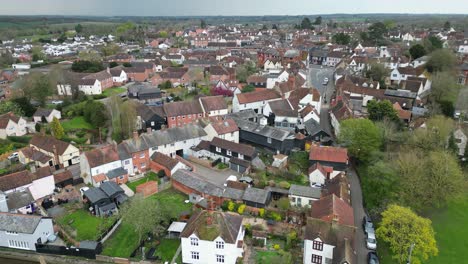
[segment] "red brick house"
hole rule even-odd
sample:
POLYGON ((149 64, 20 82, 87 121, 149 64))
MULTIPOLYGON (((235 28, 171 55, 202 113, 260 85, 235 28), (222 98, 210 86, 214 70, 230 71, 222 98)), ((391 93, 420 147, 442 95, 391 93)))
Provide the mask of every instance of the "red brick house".
POLYGON ((134 132, 133 138, 125 140, 119 144, 119 155, 121 159, 129 159, 131 158, 133 166, 133 171, 136 173, 146 172, 149 168, 150 157, 149 156, 149 147, 147 143, 143 138, 139 136, 137 132, 134 132))
POLYGON ((142 67, 128 67, 123 70, 127 73, 127 75, 129 80, 131 81, 140 82, 144 82, 150 78, 150 74, 148 70, 146 68, 142 67))
POLYGON ((212 66, 209 68, 210 82, 216 83, 217 81, 221 81, 225 82, 231 79, 235 79, 235 69, 233 68, 227 68, 220 66, 212 66))
POLYGON ((151 79, 151 83, 155 86, 157 86, 168 81, 170 81, 173 86, 182 85, 191 82, 190 77, 188 73, 188 69, 186 68, 167 68, 165 71, 156 73, 151 79))
POLYGON ((195 122, 195 121, 204 117, 204 113, 199 101, 197 100, 193 100, 191 101, 185 101, 169 103, 163 106, 165 112, 167 116, 167 123, 169 128, 186 125, 195 122))
POLYGON ((88 75, 84 77, 83 76, 83 80, 97 80, 101 83, 101 87, 102 91, 103 91, 114 86, 113 78, 109 68, 106 69, 106 70, 88 75))
POLYGON ((152 156, 150 162, 150 167, 152 171, 157 172, 163 170, 165 174, 165 176, 171 177, 173 173, 179 169, 187 167, 176 159, 166 155, 159 152, 155 152, 152 156))
POLYGON ((124 53, 119 53, 121 54, 117 54, 107 57, 107 61, 110 62, 125 63, 129 63, 135 59, 133 55, 126 54, 124 53))

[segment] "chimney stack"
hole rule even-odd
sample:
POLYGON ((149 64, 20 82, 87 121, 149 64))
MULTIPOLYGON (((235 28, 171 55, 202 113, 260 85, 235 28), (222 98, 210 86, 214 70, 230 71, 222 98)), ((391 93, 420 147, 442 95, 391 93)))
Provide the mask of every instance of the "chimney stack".
POLYGON ((133 131, 133 139, 136 140, 139 138, 139 135, 137 131, 133 131))

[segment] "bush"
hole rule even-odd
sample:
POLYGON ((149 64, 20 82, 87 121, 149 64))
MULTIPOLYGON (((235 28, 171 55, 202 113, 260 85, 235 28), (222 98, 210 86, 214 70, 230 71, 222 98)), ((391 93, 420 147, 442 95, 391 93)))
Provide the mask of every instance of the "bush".
POLYGON ((228 203, 228 210, 232 212, 235 210, 236 204, 234 202, 230 201, 228 203))
POLYGON ((272 211, 268 211, 267 216, 268 219, 273 220, 278 222, 281 221, 282 218, 280 214, 276 212, 272 211))
POLYGON ((286 189, 289 189, 291 185, 289 182, 285 181, 281 181, 279 184, 279 187, 286 189))
POLYGON ((264 208, 260 208, 259 211, 259 217, 263 218, 265 215, 265 209, 264 208))
POLYGON ((29 144, 30 140, 31 140, 31 136, 8 136, 7 139, 13 142, 18 143, 29 144))
POLYGON ((273 249, 278 250, 282 249, 281 248, 279 244, 274 244, 273 249))
POLYGON ((218 169, 220 170, 227 169, 229 166, 227 164, 223 163, 219 163, 217 166, 218 169))
POLYGON ((246 206, 245 204, 241 204, 238 208, 237 212, 242 215, 244 213, 246 206))
POLYGON ((252 240, 252 242, 253 246, 256 247, 263 247, 264 245, 264 240, 262 239, 256 239, 258 238, 252 240))
POLYGON ((106 98, 107 97, 103 94, 99 94, 97 95, 93 95, 93 99, 96 100, 98 100, 106 98))
POLYGON ((221 209, 224 211, 228 211, 228 209, 229 201, 224 201, 222 205, 221 204, 221 209))

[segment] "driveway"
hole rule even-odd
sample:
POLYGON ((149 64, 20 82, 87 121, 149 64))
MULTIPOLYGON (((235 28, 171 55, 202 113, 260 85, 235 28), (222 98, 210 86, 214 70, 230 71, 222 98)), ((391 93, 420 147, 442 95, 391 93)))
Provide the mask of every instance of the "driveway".
POLYGON ((354 213, 356 231, 355 240, 355 248, 357 256, 357 263, 366 263, 367 259, 367 254, 369 251, 366 247, 364 242, 365 238, 364 232, 362 226, 362 220, 365 214, 363 203, 363 199, 360 181, 354 168, 350 167, 347 174, 350 183, 351 189, 351 200, 354 213))
POLYGON ((222 171, 213 169, 191 162, 192 165, 193 163, 194 168, 194 172, 201 176, 201 177, 214 184, 218 186, 223 187, 228 177, 232 175, 237 176, 238 179, 242 176, 238 173, 234 171, 229 169, 225 170, 222 171))

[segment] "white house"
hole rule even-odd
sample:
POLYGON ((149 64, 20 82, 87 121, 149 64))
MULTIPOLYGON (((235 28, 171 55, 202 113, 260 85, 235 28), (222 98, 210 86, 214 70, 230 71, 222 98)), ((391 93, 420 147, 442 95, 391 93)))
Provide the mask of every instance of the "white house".
POLYGON ((309 168, 309 181, 311 185, 311 186, 316 183, 321 184, 325 184, 327 180, 331 180, 332 179, 341 173, 343 173, 343 171, 337 171, 332 168, 334 167, 324 166, 319 163, 315 163, 314 165, 309 168))
POLYGON ((410 77, 425 77, 423 73, 424 73, 424 67, 419 67, 415 68, 411 67, 401 67, 397 68, 392 71, 390 76, 390 80, 395 83, 399 83, 404 80, 407 80, 409 76, 410 77))
POLYGON ((111 69, 109 70, 111 75, 112 75, 112 79, 114 83, 123 84, 127 82, 128 80, 128 76, 126 72, 121 68, 114 68, 116 69, 111 69))
POLYGON ((9 136, 22 136, 27 134, 28 132, 27 124, 26 120, 21 117, 16 116, 14 113, 10 112, 0 116, 0 138, 2 139, 6 139, 8 135, 9 136))
POLYGON ((264 70, 266 71, 275 70, 279 70, 283 69, 283 66, 282 66, 280 61, 275 61, 267 59, 264 64, 264 70))
POLYGON ((463 43, 461 43, 458 47, 458 48, 457 52, 463 54, 468 54, 468 40, 464 40, 463 43))
POLYGON ((407 34, 403 34, 402 37, 402 41, 410 42, 415 41, 415 37, 411 34, 409 33, 405 33, 407 34))
POLYGON ((58 140, 51 136, 45 135, 41 135, 37 134, 32 137, 30 143, 30 147, 34 148, 37 151, 39 151, 48 156, 52 158, 50 166, 58 165, 62 165, 65 167, 80 163, 80 152, 78 148, 69 143, 59 140, 58 140))
POLYGON ((416 68, 426 64, 428 62, 429 58, 429 56, 423 56, 421 57, 416 59, 411 62, 411 66, 414 68, 416 68))
POLYGON ((321 195, 321 188, 312 187, 295 185, 296 184, 292 184, 289 190, 288 198, 290 199, 290 202, 292 206, 301 207, 311 207, 313 202, 320 199, 321 195))
POLYGON ((267 76, 267 83, 266 88, 271 89, 275 87, 276 83, 280 83, 288 81, 289 77, 289 73, 285 70, 284 70, 280 72, 274 72, 270 70, 270 74, 268 75, 267 76))
POLYGON ((0 246, 3 247, 35 251, 36 249, 35 243, 47 243, 47 238, 54 233, 52 218, 42 217, 43 216, 4 213, 0 213, 0 246))
POLYGON ((309 218, 307 224, 305 233, 303 257, 303 264, 314 264, 337 263, 343 264, 350 263, 356 263, 356 256, 352 247, 356 228, 352 226, 342 225, 335 221, 327 222, 319 219, 309 218))
POLYGON ((38 108, 34 114, 33 115, 33 120, 35 123, 39 123, 42 122, 42 118, 44 118, 45 119, 47 123, 51 123, 53 120, 53 118, 57 118, 59 121, 61 118, 61 112, 55 109, 38 108))
POLYGON ((242 111, 251 109, 258 113, 262 113, 264 107, 268 102, 281 99, 281 96, 276 91, 268 89, 247 93, 236 94, 233 99, 232 110, 234 113, 242 111))
POLYGON ((202 108, 204 113, 209 117, 218 116, 224 116, 228 114, 229 113, 228 108, 228 106, 223 96, 208 96, 204 97, 199 97, 199 102, 202 108))
POLYGON ((84 183, 90 183, 97 187, 100 185, 100 182, 93 181, 93 177, 100 174, 105 174, 111 171, 122 167, 122 163, 119 157, 116 145, 109 145, 102 147, 85 152, 80 155, 80 163, 81 175, 84 179, 84 183))
POLYGON ((242 225, 243 217, 241 215, 219 212, 197 211, 190 219, 181 234, 182 260, 183 263, 203 264, 214 264, 218 263, 235 264, 238 258, 243 256, 243 243, 245 231, 242 225))
POLYGON ((83 92, 84 94, 89 95, 94 95, 101 94, 102 92, 102 87, 101 82, 97 79, 82 79, 80 84, 78 86, 78 90, 83 92))
POLYGON ((13 69, 22 70, 27 70, 31 69, 31 65, 28 63, 16 63, 18 64, 13 64, 12 67, 13 69))
POLYGON ((239 143, 239 129, 237 125, 233 119, 228 118, 228 119, 223 120, 219 120, 213 121, 205 126, 204 129, 207 134, 207 140, 210 141, 215 137, 216 137, 237 143, 239 143))

